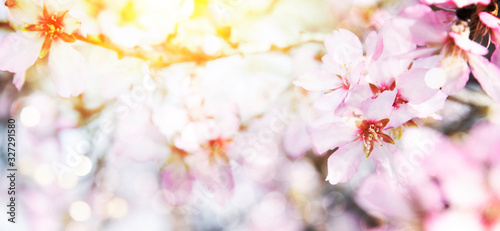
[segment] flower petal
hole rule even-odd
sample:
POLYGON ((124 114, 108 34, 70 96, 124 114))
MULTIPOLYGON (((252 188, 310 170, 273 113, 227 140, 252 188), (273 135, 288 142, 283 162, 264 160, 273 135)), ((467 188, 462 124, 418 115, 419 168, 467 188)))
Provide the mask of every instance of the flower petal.
POLYGON ((455 44, 463 50, 467 52, 467 53, 471 53, 480 55, 484 55, 488 54, 488 49, 485 47, 471 40, 466 36, 464 36, 454 32, 449 32, 449 36, 454 39, 455 44))
POLYGON ((423 45, 431 43, 440 43, 444 42, 447 36, 445 26, 439 18, 437 13, 428 6, 424 5, 415 5, 406 8, 398 15, 410 19, 409 22, 408 28, 412 36, 414 42, 419 45, 423 45))
POLYGON ((300 79, 293 81, 294 85, 301 87, 309 91, 326 91, 334 89, 342 86, 342 81, 338 77, 334 76, 322 71, 311 71, 302 75, 300 79))
POLYGON ((404 192, 386 181, 382 176, 376 175, 372 175, 367 177, 363 183, 357 191, 355 200, 360 206, 369 211, 377 211, 391 218, 410 220, 415 219, 417 216, 411 207, 411 201, 406 198, 404 192))
POLYGON ((24 36, 19 32, 17 33, 12 33, 3 38, 3 39, 0 43, 0 70, 14 72, 23 72, 36 62, 43 42, 30 39, 24 36))
POLYGON ((441 68, 443 68, 445 73, 447 74, 446 78, 447 78, 446 82, 442 88, 443 92, 449 95, 453 94, 464 88, 469 78, 470 70, 469 66, 466 61, 466 60, 461 57, 452 56, 444 58, 441 62, 441 68))
POLYGON ((478 55, 474 55, 470 54, 468 57, 470 67, 474 76, 478 81, 484 90, 496 103, 500 103, 500 68, 490 62, 485 58, 478 55))
POLYGON ((58 94, 63 97, 77 96, 82 93, 84 89, 86 72, 84 64, 85 62, 84 57, 68 44, 63 42, 54 42, 50 51, 48 64, 50 72, 52 76, 52 80, 56 88, 58 94))
POLYGON ((309 130, 313 144, 316 149, 318 153, 324 153, 329 150, 343 145, 356 139, 356 128, 347 124, 343 122, 334 123, 326 124, 316 127, 310 128, 309 130))
POLYGON ((7 12, 7 18, 15 27, 25 24, 34 24, 36 21, 39 14, 42 9, 41 2, 37 1, 29 0, 15 0, 15 4, 12 5, 7 12))
POLYGON ((400 93, 409 103, 418 104, 422 103, 426 101, 435 95, 438 90, 436 89, 432 89, 428 87, 425 81, 425 76, 428 70, 419 68, 414 68, 400 75, 398 79, 397 87, 400 91, 400 93))
POLYGON ((483 23, 488 27, 492 29, 496 30, 500 29, 500 19, 494 16, 489 13, 485 12, 480 12, 479 15, 479 17, 482 23, 483 23))
POLYGON ((325 46, 328 52, 328 54, 336 64, 354 63, 355 64, 361 60, 363 56, 363 48, 361 42, 357 36, 349 30, 343 29, 339 29, 338 31, 334 31, 333 34, 328 35, 325 39, 325 46))
POLYGON ((397 92, 395 91, 385 91, 379 94, 377 98, 373 99, 369 99, 364 102, 361 107, 361 110, 366 117, 366 120, 373 120, 377 121, 382 119, 389 118, 393 110, 393 105, 397 92))
POLYGON ((358 169, 359 165, 362 160, 362 147, 363 145, 359 142, 353 142, 340 148, 335 152, 328 158, 328 175, 326 179, 328 181, 332 184, 343 183, 349 181, 356 173, 358 169))
POLYGON ((19 91, 23 85, 25 81, 25 73, 26 75, 25 71, 20 71, 22 72, 18 72, 14 75, 13 79, 13 83, 16 87, 19 91))
POLYGON ((379 37, 376 32, 372 31, 367 37, 365 40, 367 61, 370 62, 375 62, 379 58, 383 51, 384 46, 383 39, 379 38, 379 37))

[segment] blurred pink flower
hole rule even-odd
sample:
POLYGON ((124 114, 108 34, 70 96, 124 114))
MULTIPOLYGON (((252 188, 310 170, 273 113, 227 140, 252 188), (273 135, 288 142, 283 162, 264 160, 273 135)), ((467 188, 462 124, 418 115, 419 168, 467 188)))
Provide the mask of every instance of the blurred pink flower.
POLYGON ((452 143, 449 138, 427 129, 413 129, 405 133, 401 140, 402 147, 398 163, 409 167, 406 172, 397 171, 400 176, 406 178, 400 188, 380 176, 369 176, 357 191, 356 201, 363 209, 380 213, 389 218, 390 226, 397 227, 411 226, 424 228, 426 230, 494 230, 500 226, 500 192, 497 181, 494 176, 498 171, 500 163, 491 150, 498 145, 498 136, 493 135, 499 132, 498 125, 482 123, 475 126, 464 144, 452 143))

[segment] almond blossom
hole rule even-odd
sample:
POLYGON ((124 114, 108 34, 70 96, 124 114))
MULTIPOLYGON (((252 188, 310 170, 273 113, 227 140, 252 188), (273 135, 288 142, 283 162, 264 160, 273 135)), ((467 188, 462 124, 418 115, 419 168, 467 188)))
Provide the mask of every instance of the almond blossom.
POLYGON ((432 137, 432 145, 419 150, 425 152, 418 162, 413 162, 413 171, 406 174, 407 180, 404 187, 396 187, 381 176, 369 176, 358 190, 356 197, 358 204, 369 211, 381 213, 389 219, 389 228, 393 229, 414 228, 428 230, 440 230, 454 227, 458 230, 496 230, 500 225, 498 191, 499 187, 494 175, 498 170, 498 158, 487 151, 497 146, 498 125, 479 123, 473 129, 464 142, 457 145, 448 138, 429 129, 413 129, 401 137, 405 147, 402 151, 410 154, 416 152, 423 137, 432 137), (487 169, 483 169, 485 165, 491 166, 487 169))
POLYGON ((330 183, 335 184, 345 182, 352 178, 356 172, 363 156, 367 157, 372 157, 376 163, 379 171, 384 171, 384 166, 387 166, 388 156, 395 147, 395 140, 388 134, 388 129, 386 127, 390 120, 387 118, 391 113, 393 109, 392 105, 396 97, 396 92, 383 92, 375 99, 370 99, 364 102, 361 107, 362 114, 357 118, 350 118, 345 120, 325 118, 324 121, 320 120, 313 124, 310 130, 311 138, 318 153, 324 153, 328 150, 338 148, 328 159, 328 169, 329 174, 327 179, 330 183))
POLYGON ((404 20, 408 20, 410 27, 410 33, 414 42, 424 47, 417 49, 421 56, 431 55, 435 52, 438 52, 441 59, 438 66, 433 68, 425 80, 429 82, 438 82, 435 87, 442 87, 443 92, 447 94, 452 94, 462 89, 469 78, 470 71, 481 85, 484 91, 496 102, 500 102, 500 90, 497 83, 499 82, 500 67, 490 61, 484 57, 488 52, 486 48, 475 42, 469 39, 470 29, 466 22, 451 18, 445 15, 446 13, 433 11, 430 7, 423 5, 416 5, 405 9, 400 15, 404 20), (444 75, 446 78, 442 79, 444 75))
POLYGON ((294 81, 295 85, 309 91, 321 92, 325 95, 315 104, 319 107, 323 107, 326 110, 334 110, 339 107, 349 94, 349 92, 354 91, 358 86, 360 82, 364 80, 365 65, 362 44, 358 37, 350 31, 341 28, 325 38, 325 46, 328 52, 322 59, 323 63, 320 71, 312 71, 303 75, 299 80, 294 81))
POLYGON ((393 105, 394 110, 389 118, 391 122, 387 126, 396 128, 415 118, 425 118, 436 112, 443 105, 437 102, 444 102, 446 97, 440 90, 431 88, 426 85, 425 78, 429 70, 433 66, 407 58, 395 58, 400 55, 412 51, 416 47, 408 41, 404 34, 398 36, 394 36, 395 31, 394 27, 398 27, 396 18, 395 20, 387 22, 378 34, 373 32, 367 38, 367 56, 371 57, 371 61, 368 65, 367 72, 367 79, 371 92, 371 97, 376 98, 381 93, 387 91, 393 91, 397 93, 393 105))
MULTIPOLYGON (((373 150, 373 158, 377 165, 378 172, 392 172, 392 152, 398 149, 395 141, 399 137, 398 132, 404 130, 404 127, 416 125, 413 119, 428 117, 441 108, 447 96, 439 90, 430 88, 424 82, 427 73, 433 66, 425 62, 417 61, 407 58, 395 58, 399 55, 411 52, 416 46, 410 43, 405 35, 393 36, 394 30, 389 26, 385 26, 379 34, 374 32, 370 33, 366 40, 366 55, 364 55, 361 43, 353 33, 345 30, 334 32, 332 36, 327 38, 325 43, 329 52, 323 59, 322 71, 306 73, 301 79, 293 82, 298 86, 308 90, 324 92, 325 96, 318 99, 315 104, 328 115, 311 123, 309 130, 314 147, 318 153, 324 153, 329 150, 335 151, 328 160, 329 170, 329 175, 327 179, 333 184, 346 181, 353 177, 361 160, 361 146, 366 158, 370 157, 373 150)), ((398 21, 391 21, 386 25, 397 25, 398 21)))
MULTIPOLYGON (((498 2, 483 0, 407 0, 401 1, 367 0, 344 1, 336 0, 199 0, 5 0, 0 12, 0 71, 0 94, 0 121, 15 122, 16 129, 0 124, 3 133, 0 144, 13 141, 13 130, 18 141, 16 194, 30 196, 35 204, 16 199, 19 219, 14 225, 5 219, 0 220, 0 227, 10 230, 24 229, 53 230, 367 230, 498 230, 500 226, 500 159, 498 155, 500 107, 492 100, 499 101, 499 35, 498 2)), ((10 156, 7 161, 0 161, 0 175, 8 174, 10 156)), ((7 184, 1 183, 0 189, 6 191, 7 184)))
POLYGON ((13 81, 17 88, 21 89, 25 81, 26 70, 36 62, 47 56, 49 61, 47 61, 53 83, 56 87, 57 93, 63 97, 76 96, 83 92, 85 84, 85 79, 84 58, 68 43, 73 43, 77 40, 75 36, 78 32, 80 28, 81 22, 71 15, 70 10, 60 10, 52 9, 44 2, 37 2, 29 0, 10 0, 5 3, 9 8, 9 13, 10 19, 17 31, 6 36, 0 43, 0 70, 9 71, 15 73, 13 81))

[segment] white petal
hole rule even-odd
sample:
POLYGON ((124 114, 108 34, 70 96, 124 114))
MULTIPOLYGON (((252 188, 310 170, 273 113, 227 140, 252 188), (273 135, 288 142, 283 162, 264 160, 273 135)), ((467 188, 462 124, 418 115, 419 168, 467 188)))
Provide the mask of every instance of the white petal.
POLYGON ((478 55, 474 55, 470 54, 468 59, 471 70, 474 76, 478 81, 483 89, 496 103, 500 103, 500 68, 492 63, 490 63, 487 59, 483 57, 478 55))
POLYGON ((77 96, 84 91, 86 71, 84 66, 85 62, 83 56, 68 44, 63 42, 54 42, 50 51, 48 64, 50 72, 52 76, 52 80, 56 87, 56 90, 59 95, 63 97, 77 96))
POLYGON ((40 1, 36 0, 16 0, 16 6, 10 8, 7 12, 7 18, 15 27, 20 26, 24 24, 33 24, 36 22, 37 18, 42 11, 42 5, 40 1))
POLYGON ((18 33, 12 33, 3 38, 3 39, 0 43, 0 70, 14 72, 23 72, 36 62, 38 58, 42 45, 42 41, 33 40, 26 37, 22 35, 19 31, 18 33))

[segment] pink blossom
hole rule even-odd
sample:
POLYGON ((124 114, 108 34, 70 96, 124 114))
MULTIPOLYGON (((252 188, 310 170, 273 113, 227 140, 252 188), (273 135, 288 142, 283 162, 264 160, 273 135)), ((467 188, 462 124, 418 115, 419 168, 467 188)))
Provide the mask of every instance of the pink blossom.
POLYGON ((496 147, 498 142, 498 126, 485 123, 480 123, 473 128, 465 143, 452 143, 449 138, 428 129, 412 129, 406 132, 401 139, 402 152, 397 154, 399 167, 406 166, 396 171, 400 178, 406 178, 402 187, 398 187, 380 176, 369 176, 357 191, 356 199, 357 203, 366 210, 380 213, 388 217, 390 227, 403 227, 408 226, 423 227, 427 230, 494 230, 495 226, 499 228, 500 218, 498 211, 500 204, 498 196, 498 185, 492 176, 498 172, 499 159, 489 151, 496 147))
POLYGON ((431 99, 435 98, 444 103, 445 98, 440 96, 440 91, 436 89, 432 89, 427 86, 425 82, 425 77, 428 70, 420 68, 413 68, 399 75, 397 79, 389 79, 389 82, 374 82, 377 84, 369 84, 374 95, 373 97, 377 97, 381 92, 388 91, 393 91, 396 93, 396 97, 392 105, 394 110, 389 118, 391 121, 387 126, 397 128, 410 120, 417 117, 425 118, 440 109, 443 104, 431 99), (420 110, 423 106, 430 109, 424 111, 420 110))
POLYGON ((417 5, 404 10, 400 15, 405 20, 409 19, 410 31, 414 42, 425 47, 416 49, 421 53, 420 58, 438 52, 442 60, 432 73, 442 73, 437 76, 429 76, 429 78, 440 78, 439 75, 446 74, 446 80, 442 87, 443 92, 447 94, 454 94, 465 86, 469 76, 470 70, 481 85, 484 91, 496 102, 500 102, 500 81, 499 77, 500 69, 496 64, 492 63, 484 57, 488 52, 486 48, 475 42, 469 39, 470 30, 464 21, 456 21, 451 27, 442 19, 451 20, 448 18, 443 18, 439 13, 424 5, 417 5))
POLYGON ((364 70, 364 59, 362 45, 358 37, 348 30, 340 29, 325 38, 325 46, 328 52, 322 59, 323 63, 322 67, 320 71, 312 71, 304 75, 301 79, 294 81, 294 84, 307 90, 312 91, 318 91, 326 94, 320 102, 328 102, 330 109, 338 107, 347 96, 350 91, 361 81, 364 70))
POLYGON ((420 0, 421 3, 429 5, 434 5, 439 4, 450 5, 450 4, 454 5, 459 8, 461 8, 465 6, 476 4, 480 4, 487 5, 489 4, 491 0, 420 0))
POLYGON ((338 150, 333 153, 329 158, 328 163, 329 173, 327 179, 330 183, 335 184, 345 182, 352 178, 356 172, 363 155, 367 158, 371 156, 377 164, 380 171, 383 171, 382 168, 387 166, 387 154, 396 142, 386 132, 389 121, 389 117, 393 109, 392 105, 396 96, 396 92, 390 91, 382 92, 376 99, 370 99, 364 102, 361 107, 362 115, 357 119, 351 118, 349 122, 340 120, 336 121, 329 120, 323 121, 318 121, 310 130, 312 141, 319 154, 338 147, 338 150))
POLYGON ((168 194, 164 193, 163 195, 168 203, 174 205, 181 205, 186 203, 189 199, 193 189, 193 185, 196 179, 190 171, 183 159, 187 154, 184 151, 174 148, 171 155, 166 162, 167 164, 164 168, 161 176, 163 189, 164 188, 168 190, 168 194))

